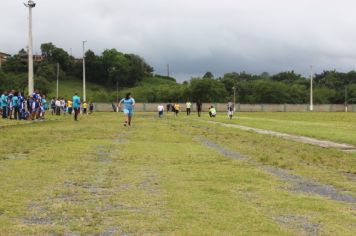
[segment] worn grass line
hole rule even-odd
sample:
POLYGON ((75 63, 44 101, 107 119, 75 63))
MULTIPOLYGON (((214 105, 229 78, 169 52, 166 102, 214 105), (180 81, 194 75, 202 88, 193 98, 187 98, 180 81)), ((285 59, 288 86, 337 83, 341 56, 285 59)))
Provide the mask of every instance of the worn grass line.
POLYGON ((247 131, 251 131, 255 132, 259 134, 264 134, 282 138, 288 140, 305 143, 308 144, 318 146, 325 148, 332 148, 339 149, 339 150, 351 152, 356 151, 356 147, 351 145, 339 143, 337 143, 325 140, 320 140, 303 136, 299 136, 268 130, 259 129, 240 125, 232 124, 228 124, 220 122, 212 121, 204 121, 206 122, 214 124, 218 124, 227 127, 239 129, 247 131))
MULTIPOLYGON (((215 120, 221 122, 242 125, 250 127, 275 131, 285 133, 296 135, 300 135, 323 140, 331 140, 331 141, 356 145, 356 113, 328 112, 307 112, 303 113, 299 112, 242 112, 240 113, 236 113, 233 119, 230 121, 224 113, 219 113, 215 120)), ((210 120, 208 115, 204 114, 203 119, 210 120)))
POLYGON ((260 168, 268 173, 278 177, 282 180, 293 185, 293 190, 297 192, 301 192, 315 194, 327 197, 334 200, 350 203, 356 203, 356 198, 349 195, 345 194, 331 186, 319 183, 306 179, 302 177, 291 174, 287 171, 280 168, 269 166, 265 166, 242 155, 240 153, 228 150, 210 140, 202 138, 199 138, 200 142, 209 147, 212 148, 225 156, 239 160, 243 160, 251 164, 260 168))

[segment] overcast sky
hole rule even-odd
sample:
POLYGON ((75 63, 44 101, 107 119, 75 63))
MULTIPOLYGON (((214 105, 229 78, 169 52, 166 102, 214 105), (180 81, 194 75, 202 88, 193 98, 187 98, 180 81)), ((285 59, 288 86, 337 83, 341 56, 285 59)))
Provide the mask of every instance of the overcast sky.
MULTIPOLYGON (((108 48, 116 48, 121 52, 138 54, 154 67, 156 73, 166 74, 166 64, 170 65, 171 75, 176 76, 180 81, 189 80, 191 76, 201 76, 208 70, 217 76, 234 71, 244 71, 255 73, 267 72, 272 73, 289 70, 305 75, 309 73, 309 65, 314 65, 316 73, 326 69, 336 69, 341 71, 356 70, 356 0, 196 0, 36 0, 37 5, 33 12, 33 22, 34 52, 40 53, 40 43, 51 42, 69 52, 72 48, 74 57, 81 57, 82 41, 87 40, 87 46, 97 54, 108 48)), ((27 20, 28 12, 23 4, 24 0, 0 0, 0 51, 12 54, 27 46, 27 20)))

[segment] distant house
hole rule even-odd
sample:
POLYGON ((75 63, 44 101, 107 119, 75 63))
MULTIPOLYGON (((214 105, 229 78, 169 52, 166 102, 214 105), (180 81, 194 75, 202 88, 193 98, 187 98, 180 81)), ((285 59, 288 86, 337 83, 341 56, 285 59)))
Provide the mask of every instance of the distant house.
POLYGON ((11 55, 6 53, 0 52, 0 69, 2 65, 2 62, 6 61, 8 57, 12 56, 11 55))
MULTIPOLYGON (((22 62, 26 62, 27 64, 28 60, 28 55, 26 51, 25 50, 21 50, 18 54, 18 55, 20 58, 22 62)), ((40 55, 33 55, 33 61, 36 62, 42 62, 44 60, 44 56, 40 55)))
POLYGON ((79 64, 83 62, 83 59, 81 58, 75 58, 74 61, 75 63, 79 64))

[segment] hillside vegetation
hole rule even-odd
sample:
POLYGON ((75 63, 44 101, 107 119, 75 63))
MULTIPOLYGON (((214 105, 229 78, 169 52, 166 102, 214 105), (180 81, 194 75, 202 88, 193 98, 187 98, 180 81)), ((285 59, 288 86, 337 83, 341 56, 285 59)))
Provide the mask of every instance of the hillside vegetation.
MULTIPOLYGON (((176 82, 174 78, 154 74, 154 69, 143 58, 138 55, 120 52, 115 49, 107 49, 98 55, 89 49, 85 54, 86 66, 86 79, 88 83, 88 95, 92 100, 110 102, 116 100, 116 88, 118 84, 120 97, 130 90, 139 102, 183 102, 187 100, 195 101, 200 100, 204 102, 224 102, 231 101, 235 90, 237 97, 237 102, 255 104, 253 103, 300 104, 309 102, 310 80, 292 71, 281 72, 273 75, 267 73, 255 74, 231 72, 216 79, 211 72, 207 72, 201 77, 193 78, 181 84, 176 82)), ((81 92, 80 86, 82 75, 82 60, 73 58, 64 50, 50 43, 41 44, 41 49, 43 60, 35 63, 35 87, 42 92, 52 96, 56 94, 55 85, 57 74, 57 62, 59 66, 59 73, 62 85, 62 91, 59 96, 67 97, 75 91, 81 92)), ((314 75, 314 102, 319 104, 334 103, 356 103, 356 72, 323 71, 322 73, 314 75)), ((0 70, 0 91, 13 89, 27 92, 27 71, 26 52, 22 49, 19 53, 11 57, 4 62, 0 70)))

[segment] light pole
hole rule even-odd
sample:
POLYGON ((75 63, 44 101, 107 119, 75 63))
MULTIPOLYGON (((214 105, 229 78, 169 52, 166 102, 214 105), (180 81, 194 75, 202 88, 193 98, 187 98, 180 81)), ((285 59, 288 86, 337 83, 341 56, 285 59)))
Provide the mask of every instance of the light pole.
POLYGON ((88 41, 83 41, 83 101, 86 101, 86 81, 85 66, 85 43, 88 41))
POLYGON ((310 68, 311 72, 310 70, 310 111, 313 111, 313 67, 311 64, 310 68))
POLYGON ((59 63, 57 63, 57 85, 56 83, 57 87, 57 93, 56 94, 58 95, 56 96, 58 100, 59 96, 59 63))
POLYGON ((345 85, 345 112, 348 112, 348 96, 347 85, 345 85))
POLYGON ((32 35, 32 7, 33 9, 36 5, 36 3, 30 0, 29 0, 27 4, 25 2, 24 5, 29 8, 29 17, 28 34, 29 32, 28 39, 28 92, 31 96, 34 90, 33 67, 33 55, 32 48, 33 44, 32 35))
POLYGON ((236 111, 236 85, 232 87, 234 95, 233 96, 233 101, 234 111, 236 111))

